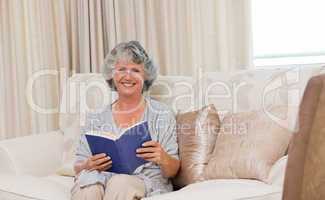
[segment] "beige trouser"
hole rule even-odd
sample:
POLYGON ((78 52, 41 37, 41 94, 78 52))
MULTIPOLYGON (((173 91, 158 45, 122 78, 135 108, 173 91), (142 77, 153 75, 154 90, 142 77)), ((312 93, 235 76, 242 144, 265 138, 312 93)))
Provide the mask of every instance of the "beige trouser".
POLYGON ((115 175, 108 180, 104 189, 103 185, 99 184, 90 185, 82 188, 76 183, 72 189, 71 195, 72 195, 71 199, 74 200, 137 200, 142 198, 145 194, 145 186, 143 181, 139 178, 135 176, 118 174, 120 175, 115 175))

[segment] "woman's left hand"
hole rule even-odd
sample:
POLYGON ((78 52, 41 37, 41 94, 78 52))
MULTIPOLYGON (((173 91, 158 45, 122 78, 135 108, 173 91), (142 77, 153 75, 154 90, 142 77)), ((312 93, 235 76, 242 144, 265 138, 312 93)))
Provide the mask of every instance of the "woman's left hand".
POLYGON ((155 141, 149 141, 142 144, 143 147, 136 150, 137 156, 142 158, 145 160, 153 162, 159 165, 161 165, 167 161, 169 157, 169 155, 167 154, 159 143, 155 141))

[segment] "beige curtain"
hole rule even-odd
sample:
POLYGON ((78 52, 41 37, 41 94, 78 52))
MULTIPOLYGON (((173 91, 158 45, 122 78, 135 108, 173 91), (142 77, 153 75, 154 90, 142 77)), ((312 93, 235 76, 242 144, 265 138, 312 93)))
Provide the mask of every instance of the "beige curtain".
POLYGON ((71 2, 70 7, 71 19, 67 20, 72 22, 69 27, 73 28, 72 32, 76 38, 75 45, 75 49, 79 51, 76 57, 79 62, 80 72, 99 72, 105 56, 104 47, 109 48, 108 46, 115 37, 110 32, 115 33, 112 24, 114 24, 114 21, 105 20, 108 16, 109 17, 113 16, 113 0, 74 0, 66 2, 71 2), (104 21, 106 22, 104 25, 104 21))
POLYGON ((115 0, 116 34, 118 42, 129 40, 140 40, 150 52, 160 67, 161 74, 178 75, 194 75, 198 70, 209 71, 229 71, 248 68, 252 65, 250 9, 250 0, 187 0, 165 1, 143 0, 115 0))
POLYGON ((55 4, 50 1, 32 1, 2 0, 0 8, 1 47, 0 72, 1 76, 0 81, 0 101, 1 99, 0 128, 1 138, 5 138, 21 136, 33 133, 41 132, 57 128, 57 114, 44 114, 32 110, 28 103, 27 96, 32 96, 34 100, 35 105, 42 108, 54 108, 58 105, 59 87, 59 83, 58 76, 52 75, 40 75, 47 71, 54 74, 60 67, 69 69, 68 46, 68 39, 66 34, 60 34, 67 32, 66 27, 65 10, 60 8, 64 6, 62 0, 55 4), (34 75, 39 74, 33 85, 33 93, 26 94, 26 87, 30 78, 34 75))
POLYGON ((105 10, 105 15, 109 15, 113 1, 90 0, 35 0, 31 1, 11 0, 0 0, 0 111, 0 139, 9 138, 58 129, 58 117, 60 89, 66 78, 74 72, 99 72, 104 56, 104 47, 110 40, 108 32, 111 27, 104 26, 102 20, 104 15, 103 10, 105 10))

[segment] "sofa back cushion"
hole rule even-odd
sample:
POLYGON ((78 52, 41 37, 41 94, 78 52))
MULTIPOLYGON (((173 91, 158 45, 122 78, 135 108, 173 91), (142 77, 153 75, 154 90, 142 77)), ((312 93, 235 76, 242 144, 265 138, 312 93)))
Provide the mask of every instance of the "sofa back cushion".
POLYGON ((199 101, 199 105, 203 105, 214 104, 218 109, 219 115, 222 119, 227 113, 236 113, 245 112, 278 106, 299 106, 300 101, 304 91, 307 82, 311 76, 324 72, 324 69, 320 67, 297 67, 293 66, 286 68, 254 69, 246 70, 241 70, 234 72, 212 72, 206 73, 198 80, 197 91, 199 101))
POLYGON ((321 75, 312 78, 307 85, 300 107, 299 116, 299 131, 294 135, 289 148, 287 165, 285 179, 283 196, 283 200, 312 200, 325 199, 325 167, 325 117, 325 75, 321 75))
MULTIPOLYGON (((262 110, 258 111, 254 111, 234 114, 229 114, 224 118, 215 146, 214 151, 204 172, 205 179, 223 179, 242 178, 255 179, 267 182, 270 170, 274 163, 284 155, 286 151, 292 134, 286 127, 282 127, 275 121, 271 120, 267 114, 262 110)), ((275 115, 282 115, 286 117, 287 107, 274 107, 269 112, 275 115)))
POLYGON ((158 78, 148 92, 147 96, 148 95, 168 105, 172 109, 174 113, 182 112, 188 112, 194 110, 196 105, 195 86, 195 82, 193 78, 185 76, 159 76, 158 78))
POLYGON ((211 154, 213 151, 218 132, 220 127, 220 123, 217 111, 213 105, 203 107, 202 109, 196 111, 178 114, 176 118, 177 124, 177 136, 179 148, 179 153, 181 162, 181 166, 178 174, 173 180, 174 185, 178 187, 182 187, 189 184, 200 181, 204 180, 203 173, 204 169, 207 164, 211 154))
POLYGON ((284 79, 282 78, 283 74, 281 70, 244 70, 231 73, 221 72, 211 72, 203 75, 202 80, 198 86, 202 94, 201 96, 203 104, 214 104, 218 109, 220 116, 223 117, 228 113, 237 113, 257 110, 272 105, 280 105, 285 103, 282 97, 284 92, 282 88, 277 88, 277 90, 272 90, 268 91, 264 89, 274 81, 283 84, 284 79))

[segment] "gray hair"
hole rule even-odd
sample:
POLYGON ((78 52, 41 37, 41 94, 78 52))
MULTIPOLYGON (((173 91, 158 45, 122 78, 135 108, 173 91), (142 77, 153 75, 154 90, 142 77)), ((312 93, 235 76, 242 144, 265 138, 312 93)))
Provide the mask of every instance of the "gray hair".
POLYGON ((146 52, 143 48, 138 41, 130 41, 128 42, 123 42, 116 45, 106 57, 103 65, 105 77, 110 87, 114 90, 116 90, 113 79, 113 72, 114 66, 118 61, 122 60, 135 63, 136 64, 143 64, 144 68, 145 76, 143 91, 147 91, 153 83, 156 78, 157 78, 158 74, 158 69, 146 52))

